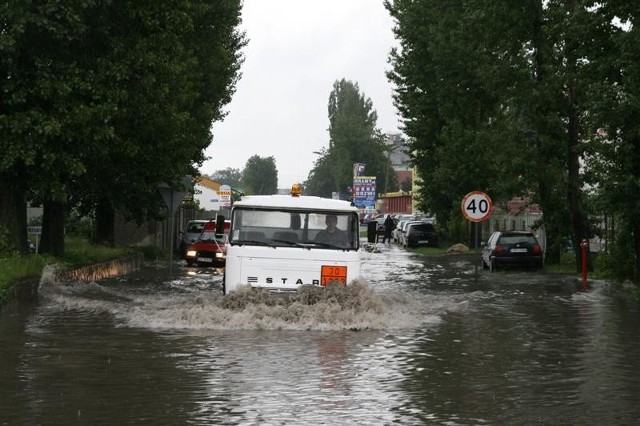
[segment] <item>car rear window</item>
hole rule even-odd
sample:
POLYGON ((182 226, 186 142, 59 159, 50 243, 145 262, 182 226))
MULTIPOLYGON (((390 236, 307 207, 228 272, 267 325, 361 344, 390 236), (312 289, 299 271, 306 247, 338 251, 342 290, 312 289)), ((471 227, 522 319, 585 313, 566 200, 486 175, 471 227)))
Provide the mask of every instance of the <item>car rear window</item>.
POLYGON ((429 224, 415 224, 417 225, 412 225, 411 229, 414 230, 422 232, 430 232, 434 231, 434 229, 433 225, 429 224))
POLYGON ((501 236, 498 242, 500 244, 512 245, 519 244, 537 244, 536 238, 532 235, 516 235, 510 234, 512 235, 506 234, 501 236))

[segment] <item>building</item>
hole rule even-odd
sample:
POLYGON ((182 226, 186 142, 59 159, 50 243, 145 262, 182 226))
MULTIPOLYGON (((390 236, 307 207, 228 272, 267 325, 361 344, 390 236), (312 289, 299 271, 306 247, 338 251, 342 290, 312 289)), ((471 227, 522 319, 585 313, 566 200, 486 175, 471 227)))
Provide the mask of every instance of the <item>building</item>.
POLYGON ((411 214, 414 211, 412 197, 412 193, 411 189, 414 181, 413 176, 413 170, 408 152, 408 145, 406 140, 402 134, 397 133, 395 134, 386 134, 384 141, 386 146, 386 150, 392 169, 387 172, 394 173, 401 190, 394 192, 387 192, 388 178, 388 173, 381 185, 383 185, 383 191, 377 204, 377 209, 382 212, 411 214))

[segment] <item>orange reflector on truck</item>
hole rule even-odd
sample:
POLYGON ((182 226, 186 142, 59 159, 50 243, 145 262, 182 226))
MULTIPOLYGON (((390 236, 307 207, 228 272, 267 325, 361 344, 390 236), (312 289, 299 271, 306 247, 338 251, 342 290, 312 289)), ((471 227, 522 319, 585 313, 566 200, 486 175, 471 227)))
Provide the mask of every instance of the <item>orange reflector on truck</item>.
POLYGON ((342 282, 342 286, 347 284, 347 267, 345 266, 321 265, 321 285, 325 286, 334 281, 342 282))

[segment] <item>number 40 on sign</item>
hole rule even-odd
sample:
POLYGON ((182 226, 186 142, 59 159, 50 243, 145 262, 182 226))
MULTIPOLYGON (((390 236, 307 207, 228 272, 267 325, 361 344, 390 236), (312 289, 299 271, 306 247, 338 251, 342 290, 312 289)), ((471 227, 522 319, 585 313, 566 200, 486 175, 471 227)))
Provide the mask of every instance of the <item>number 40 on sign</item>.
POLYGON ((480 191, 472 191, 463 198, 461 205, 462 212, 466 219, 473 222, 480 222, 489 218, 492 211, 492 202, 490 197, 486 194, 480 191))

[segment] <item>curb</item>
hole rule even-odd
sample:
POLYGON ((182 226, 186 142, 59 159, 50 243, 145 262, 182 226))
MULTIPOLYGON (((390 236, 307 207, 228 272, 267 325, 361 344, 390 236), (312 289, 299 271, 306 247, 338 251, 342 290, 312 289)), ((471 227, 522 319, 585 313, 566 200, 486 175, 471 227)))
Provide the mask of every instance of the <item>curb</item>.
MULTIPOLYGON (((56 282, 69 281, 73 280, 78 281, 91 282, 114 276, 125 275, 137 271, 142 267, 144 259, 144 255, 141 253, 122 258, 93 264, 77 268, 69 269, 62 269, 56 272, 55 279, 56 282)), ((12 285, 5 296, 4 300, 0 300, 0 311, 4 309, 6 306, 24 303, 32 303, 36 301, 38 297, 38 287, 42 278, 34 278, 18 281, 12 285)))

